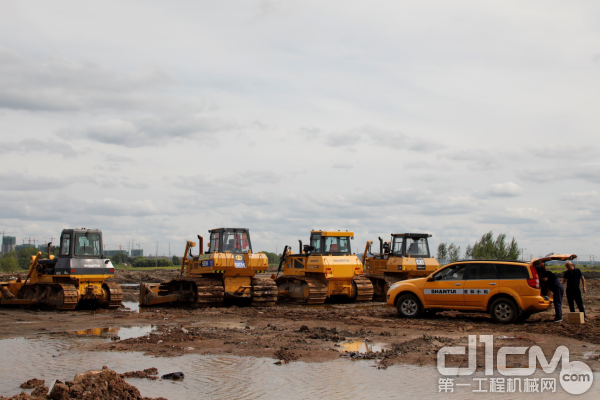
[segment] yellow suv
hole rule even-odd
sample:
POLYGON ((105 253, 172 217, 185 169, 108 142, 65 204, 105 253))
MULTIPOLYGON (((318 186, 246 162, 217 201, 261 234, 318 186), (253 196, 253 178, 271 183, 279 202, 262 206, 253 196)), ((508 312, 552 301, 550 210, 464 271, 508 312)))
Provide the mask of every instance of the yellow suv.
POLYGON ((489 313, 494 321, 501 323, 510 323, 528 318, 531 314, 543 311, 550 307, 550 302, 541 296, 540 281, 537 269, 546 261, 557 260, 562 261, 575 258, 573 254, 561 254, 535 259, 528 263, 516 261, 484 260, 470 260, 460 261, 446 265, 425 278, 407 280, 398 282, 391 286, 387 294, 387 303, 396 306, 399 316, 409 318, 418 318, 424 311, 441 310, 451 310, 489 313))

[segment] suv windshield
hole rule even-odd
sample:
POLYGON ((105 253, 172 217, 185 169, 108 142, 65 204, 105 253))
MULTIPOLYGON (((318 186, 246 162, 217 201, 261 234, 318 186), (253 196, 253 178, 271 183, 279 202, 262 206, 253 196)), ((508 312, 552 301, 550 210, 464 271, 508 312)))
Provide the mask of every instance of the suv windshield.
POLYGON ((76 233, 75 238, 75 256, 87 256, 98 257, 101 255, 100 234, 96 233, 91 233, 76 233))

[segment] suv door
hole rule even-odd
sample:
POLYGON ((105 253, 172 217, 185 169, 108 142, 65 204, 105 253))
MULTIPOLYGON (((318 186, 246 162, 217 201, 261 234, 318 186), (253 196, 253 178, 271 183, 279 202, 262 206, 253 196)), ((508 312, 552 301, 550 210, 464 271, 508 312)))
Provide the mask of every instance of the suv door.
POLYGON ((465 305, 467 306, 480 308, 486 310, 488 301, 494 294, 498 293, 498 282, 495 263, 471 263, 467 265, 464 288, 465 305))
POLYGON ((425 282, 423 295, 427 305, 446 306, 464 306, 464 301, 463 290, 464 282, 465 264, 456 264, 443 268, 431 276, 433 280, 425 282))

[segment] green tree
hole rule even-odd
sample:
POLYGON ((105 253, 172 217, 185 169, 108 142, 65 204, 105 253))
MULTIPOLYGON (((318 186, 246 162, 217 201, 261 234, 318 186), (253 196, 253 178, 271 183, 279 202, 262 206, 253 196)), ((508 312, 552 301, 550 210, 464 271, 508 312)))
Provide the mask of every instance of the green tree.
POLYGON ((16 271, 20 270, 19 269, 19 265, 14 252, 11 252, 5 255, 4 255, 0 261, 1 270, 5 272, 16 271))
POLYGON ((19 268, 24 269, 28 269, 30 264, 31 258, 31 256, 36 256, 39 251, 39 249, 34 247, 28 247, 26 248, 20 249, 17 253, 17 259, 19 267, 19 268))
POLYGON ((437 259, 440 260, 446 260, 446 259, 448 255, 448 249, 446 243, 441 243, 438 245, 437 252, 437 259))
POLYGON ((513 237, 510 245, 508 249, 507 259, 510 260, 518 260, 520 257, 521 253, 520 253, 518 244, 514 237, 513 237))
POLYGON ((118 253, 109 258, 114 265, 121 265, 127 263, 129 257, 124 253, 118 253))
POLYGON ((471 259, 473 256, 473 250, 472 246, 468 245, 467 246, 465 250, 465 259, 471 259))
POLYGON ((450 263, 455 262, 459 260, 460 258, 460 253, 461 247, 457 246, 453 243, 451 243, 448 247, 448 256, 450 263))
POLYGON ((178 256, 174 255, 172 257, 172 261, 173 265, 178 266, 180 266, 182 262, 180 258, 178 256))
POLYGON ((268 264, 278 264, 280 259, 280 255, 279 257, 277 254, 265 251, 262 252, 267 256, 268 260, 268 264))
POLYGON ((499 234, 495 240, 492 230, 482 236, 480 240, 475 243, 472 248, 472 259, 479 259, 502 260, 517 260, 519 256, 519 252, 518 243, 513 236, 510 246, 506 246, 506 234, 499 234))

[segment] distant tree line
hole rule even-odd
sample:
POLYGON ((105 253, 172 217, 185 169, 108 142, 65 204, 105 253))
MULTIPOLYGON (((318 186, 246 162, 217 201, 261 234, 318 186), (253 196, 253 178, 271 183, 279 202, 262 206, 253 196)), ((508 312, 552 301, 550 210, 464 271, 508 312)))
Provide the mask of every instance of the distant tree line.
MULTIPOLYGON (((463 259, 511 260, 518 260, 520 255, 519 246, 514 236, 508 245, 506 241, 506 234, 499 234, 495 240, 492 230, 482 236, 480 240, 475 242, 474 246, 467 245, 463 259)), ((451 263, 460 260, 460 255, 461 247, 454 244, 440 243, 437 250, 437 258, 443 262, 451 263)))
MULTIPOLYGON (((47 258, 48 255, 47 250, 39 250, 37 247, 28 247, 18 250, 3 254, 0 260, 0 269, 4 272, 16 272, 28 269, 30 264, 31 256, 35 256, 41 251, 42 255, 41 258, 47 258)), ((59 246, 52 246, 50 251, 53 256, 58 257, 59 250, 59 246)))
POLYGON ((148 267, 170 267, 181 264, 180 258, 174 255, 172 256, 171 260, 159 258, 160 259, 151 258, 140 256, 133 258, 124 253, 118 253, 110 257, 111 262, 116 266, 126 265, 130 265, 135 268, 148 267))

